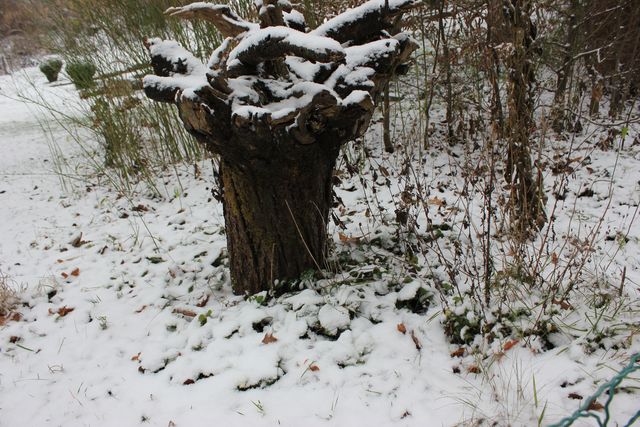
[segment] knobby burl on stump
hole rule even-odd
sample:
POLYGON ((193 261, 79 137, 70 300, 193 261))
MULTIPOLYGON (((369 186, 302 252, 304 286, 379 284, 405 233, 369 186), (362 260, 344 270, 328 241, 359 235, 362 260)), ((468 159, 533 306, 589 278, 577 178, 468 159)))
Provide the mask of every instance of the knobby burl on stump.
POLYGON ((307 28, 302 14, 294 9, 287 0, 256 0, 261 24, 245 21, 227 6, 200 2, 167 10, 168 15, 188 19, 203 19, 213 24, 226 39, 213 52, 206 65, 175 42, 156 39, 146 40, 155 74, 144 78, 145 93, 150 99, 176 104, 185 127, 210 152, 219 157, 225 221, 233 289, 237 293, 254 293, 272 289, 276 280, 295 279, 307 270, 323 268, 326 252, 326 227, 332 200, 332 174, 341 145, 363 135, 369 124, 377 97, 394 74, 403 69, 417 46, 407 34, 401 32, 403 14, 418 5, 416 0, 373 0, 341 14, 313 30, 307 28))

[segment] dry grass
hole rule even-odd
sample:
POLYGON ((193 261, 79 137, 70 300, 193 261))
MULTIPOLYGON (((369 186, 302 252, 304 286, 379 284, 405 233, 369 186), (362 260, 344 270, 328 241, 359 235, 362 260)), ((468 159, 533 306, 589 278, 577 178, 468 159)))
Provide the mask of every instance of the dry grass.
POLYGON ((0 270, 0 318, 8 316, 13 310, 18 302, 16 290, 16 282, 9 276, 0 270))

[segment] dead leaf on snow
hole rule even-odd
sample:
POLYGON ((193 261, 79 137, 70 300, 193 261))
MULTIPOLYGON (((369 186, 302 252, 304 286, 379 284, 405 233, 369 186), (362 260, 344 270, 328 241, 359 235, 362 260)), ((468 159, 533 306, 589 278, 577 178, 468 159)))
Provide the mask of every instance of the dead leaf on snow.
POLYGON ((411 331, 411 337, 417 350, 421 350, 422 346, 414 331, 411 331))
POLYGON ((80 269, 79 268, 75 268, 70 274, 72 275, 70 276, 78 277, 80 273, 80 269))
POLYGON ((83 233, 81 231, 80 234, 73 239, 69 242, 73 247, 78 248, 87 243, 90 243, 87 241, 82 240, 83 233))
POLYGON ((187 309, 179 308, 175 308, 173 311, 173 313, 180 314, 187 317, 195 317, 196 315, 197 314, 193 311, 187 309))
POLYGON ((75 308, 67 307, 68 306, 63 306, 56 310, 49 308, 48 313, 49 311, 49 315, 53 315, 56 314, 61 317, 64 317, 71 312, 75 310, 75 308))
POLYGON ((397 329, 400 333, 405 334, 406 334, 406 327, 403 323, 399 323, 397 326, 397 329))
POLYGON ((309 370, 313 371, 311 372, 316 372, 320 370, 320 369, 317 365, 313 364, 312 363, 309 367, 309 370))
POLYGON ((562 309, 566 310, 573 309, 573 306, 569 303, 563 299, 563 300, 552 299, 552 304, 557 305, 559 305, 562 309))
POLYGON ((205 295, 196 305, 196 306, 201 308, 205 306, 208 302, 210 297, 209 295, 205 295))
POLYGON ((594 400, 590 402, 588 407, 587 409, 591 411, 600 411, 604 410, 604 406, 597 401, 598 400, 594 400))
POLYGON ((268 344, 279 341, 278 340, 278 339, 270 333, 266 333, 262 341, 263 344, 268 344))
POLYGON ((504 350, 505 352, 509 350, 519 343, 519 340, 511 340, 504 344, 504 350))
POLYGON ((358 243, 361 239, 361 237, 349 237, 344 234, 340 232, 338 233, 339 239, 340 241, 346 243, 358 243))
POLYGON ((437 197, 432 197, 434 198, 428 199, 428 204, 431 205, 438 206, 440 207, 446 205, 446 203, 444 200, 437 197))
POLYGON ((468 367, 467 370, 469 373, 478 374, 481 372, 480 368, 476 365, 472 365, 468 367))
POLYGON ((450 354, 452 358, 453 357, 463 357, 465 353, 465 348, 463 347, 460 348, 454 351, 450 354))

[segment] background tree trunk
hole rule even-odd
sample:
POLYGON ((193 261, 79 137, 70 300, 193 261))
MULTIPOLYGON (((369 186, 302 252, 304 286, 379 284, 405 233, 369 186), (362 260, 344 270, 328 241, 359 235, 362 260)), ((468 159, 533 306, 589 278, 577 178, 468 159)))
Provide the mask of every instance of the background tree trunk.
POLYGON ((505 27, 511 38, 512 48, 508 60, 508 99, 509 111, 507 124, 508 134, 508 150, 505 171, 506 179, 511 185, 510 209, 512 230, 519 238, 524 239, 543 226, 546 220, 541 174, 534 172, 531 156, 531 134, 534 128, 533 111, 534 97, 532 87, 535 81, 534 64, 536 29, 531 19, 532 5, 531 0, 506 0, 504 13, 505 27))

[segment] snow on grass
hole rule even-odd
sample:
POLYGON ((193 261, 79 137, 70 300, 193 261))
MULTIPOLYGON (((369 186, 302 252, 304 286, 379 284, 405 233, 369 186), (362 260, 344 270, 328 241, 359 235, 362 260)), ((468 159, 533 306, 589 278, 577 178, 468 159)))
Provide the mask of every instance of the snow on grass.
MULTIPOLYGON (((602 381, 611 377, 640 346, 635 335, 624 335, 639 318, 632 303, 638 296, 640 228, 632 216, 637 209, 640 174, 640 147, 628 145, 621 153, 597 149, 587 139, 574 152, 575 179, 569 180, 555 232, 584 239, 607 205, 611 181, 615 192, 592 258, 603 274, 593 281, 616 276, 627 267, 625 293, 631 302, 617 318, 628 327, 590 344, 583 314, 581 306, 558 317, 566 328, 552 336, 558 347, 546 351, 531 339, 498 338, 486 352, 470 352, 445 337, 435 278, 439 268, 431 249, 411 268, 397 251, 395 228, 371 222, 361 182, 341 171, 342 182, 335 190, 345 205, 335 209, 346 229, 330 228, 337 248, 326 278, 308 281, 309 288, 269 300, 260 295, 247 299, 232 295, 228 278, 222 208, 210 195, 214 179, 210 165, 203 163, 197 176, 186 168, 179 168, 181 187, 170 174, 157 179, 171 196, 163 200, 141 189, 126 198, 106 187, 87 184, 81 192, 63 193, 52 167, 46 141, 32 112, 16 101, 0 96, 0 140, 4 154, 0 159, 0 270, 28 288, 20 295, 19 320, 8 320, 0 328, 0 425, 94 425, 355 426, 453 425, 487 418, 501 425, 534 425, 544 409, 544 425, 571 413, 582 402, 567 397, 572 394, 588 397, 602 381)), ((453 165, 447 153, 437 149, 424 159, 433 201, 433 220, 452 223, 456 216, 445 208, 459 197, 451 187, 453 165)), ((611 411, 616 420, 625 421, 638 409, 636 391, 617 394, 611 411)), ((387 210, 373 214, 393 219, 393 192, 383 188, 378 194, 387 210)), ((60 147, 73 161, 78 149, 59 132, 53 132, 60 147)), ((380 155, 375 129, 369 140, 375 160, 390 167, 394 160, 380 155)), ((50 97, 68 93, 72 88, 43 86, 50 97)), ((473 318, 470 303, 453 309, 458 315, 473 318)), ((568 143, 554 140, 550 148, 564 155, 568 143)), ((9 77, 1 77, 2 94, 12 91, 9 77)), ((392 171, 392 185, 400 187, 401 179, 392 171)), ((453 233, 446 231, 442 241, 453 242, 453 233)), ((35 83, 44 85, 43 75, 35 83)))

